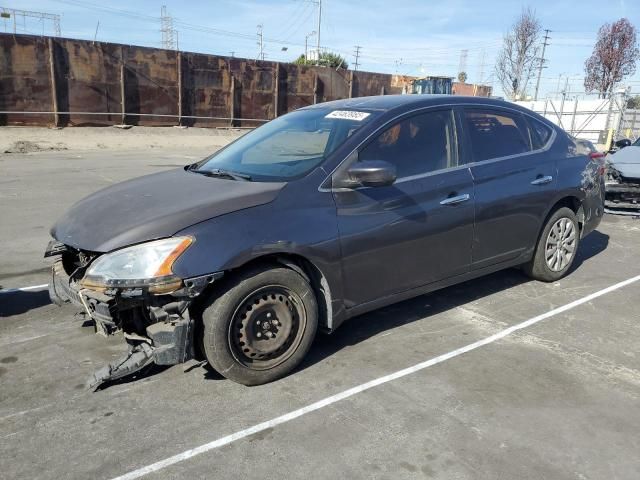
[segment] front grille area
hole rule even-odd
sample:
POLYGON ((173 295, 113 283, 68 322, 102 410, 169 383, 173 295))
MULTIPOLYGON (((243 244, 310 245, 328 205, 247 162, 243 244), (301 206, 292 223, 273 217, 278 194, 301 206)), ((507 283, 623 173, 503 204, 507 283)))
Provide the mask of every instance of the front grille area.
POLYGON ((67 246, 61 257, 64 270, 68 276, 76 280, 77 280, 83 277, 86 269, 89 265, 99 254, 91 252, 76 249, 67 246))

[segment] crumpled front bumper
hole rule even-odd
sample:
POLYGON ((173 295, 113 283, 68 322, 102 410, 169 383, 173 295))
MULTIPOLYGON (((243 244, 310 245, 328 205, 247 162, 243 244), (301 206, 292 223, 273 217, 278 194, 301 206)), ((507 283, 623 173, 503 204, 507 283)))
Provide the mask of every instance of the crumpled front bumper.
POLYGON ((635 183, 630 182, 626 183, 606 183, 605 208, 608 213, 612 213, 636 215, 640 215, 640 179, 635 183))
POLYGON ((206 286, 221 275, 215 274, 185 281, 185 289, 170 295, 152 295, 142 289, 107 289, 100 291, 84 288, 66 273, 62 260, 58 260, 52 266, 49 292, 52 302, 58 305, 71 303, 79 307, 95 323, 96 333, 104 335, 114 334, 121 331, 129 347, 127 354, 122 358, 96 371, 87 383, 90 388, 96 389, 106 382, 113 381, 139 371, 153 363, 160 365, 172 365, 184 362, 194 357, 194 346, 193 337, 194 323, 188 310, 194 298, 198 296, 206 286))
POLYGON ((62 305, 69 302, 81 308, 95 323, 97 333, 106 335, 117 331, 117 326, 114 318, 116 306, 114 298, 103 293, 87 289, 80 289, 77 284, 71 282, 70 278, 65 271, 61 261, 57 261, 52 267, 51 272, 51 277, 48 288, 51 301, 57 305, 62 305))

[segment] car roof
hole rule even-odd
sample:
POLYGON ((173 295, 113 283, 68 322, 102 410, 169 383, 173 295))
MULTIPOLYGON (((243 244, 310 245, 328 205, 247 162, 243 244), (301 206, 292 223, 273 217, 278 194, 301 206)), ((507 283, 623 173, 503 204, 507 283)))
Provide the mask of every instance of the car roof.
POLYGON ((354 109, 365 109, 387 111, 405 108, 411 109, 430 106, 464 104, 472 104, 493 105, 497 106, 522 109, 515 104, 502 100, 483 97, 431 94, 406 94, 404 95, 384 95, 360 97, 330 101, 313 105, 305 108, 354 109))

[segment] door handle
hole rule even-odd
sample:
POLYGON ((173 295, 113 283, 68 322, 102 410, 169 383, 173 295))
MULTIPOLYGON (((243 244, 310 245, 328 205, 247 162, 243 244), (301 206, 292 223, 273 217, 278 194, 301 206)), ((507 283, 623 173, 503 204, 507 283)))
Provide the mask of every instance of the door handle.
POLYGON ((551 176, 539 176, 539 177, 532 181, 531 180, 531 185, 543 185, 549 183, 553 181, 553 177, 551 176))
POLYGON ((452 197, 448 197, 441 201, 440 202, 441 205, 453 205, 461 203, 469 200, 471 195, 467 194, 463 194, 461 195, 454 196, 452 197))

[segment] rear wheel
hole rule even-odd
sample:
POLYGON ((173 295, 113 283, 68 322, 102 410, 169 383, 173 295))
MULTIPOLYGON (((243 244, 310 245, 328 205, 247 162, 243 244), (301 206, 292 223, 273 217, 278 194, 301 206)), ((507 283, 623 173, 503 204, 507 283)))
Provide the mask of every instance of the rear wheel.
POLYGON ((579 225, 575 213, 567 207, 561 207, 550 216, 544 227, 538 242, 534 256, 530 262, 524 266, 524 271, 532 278, 547 282, 555 281, 565 276, 570 269, 575 259, 580 239, 579 225))
POLYGON ((246 385, 259 385, 275 380, 287 374, 300 363, 310 348, 316 333, 318 317, 316 300, 312 289, 307 280, 293 270, 279 267, 247 270, 241 273, 227 285, 226 291, 212 299, 203 311, 203 345, 205 354, 212 367, 225 377, 246 385))

